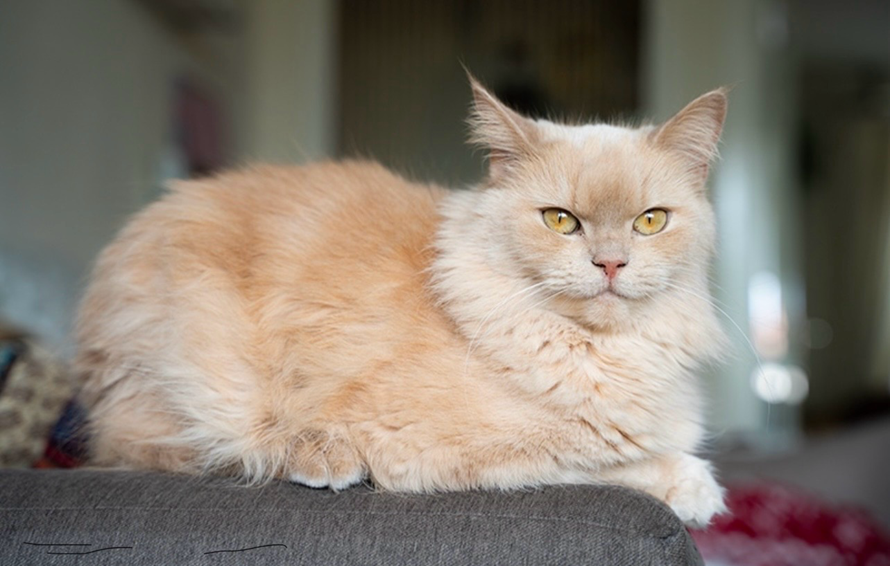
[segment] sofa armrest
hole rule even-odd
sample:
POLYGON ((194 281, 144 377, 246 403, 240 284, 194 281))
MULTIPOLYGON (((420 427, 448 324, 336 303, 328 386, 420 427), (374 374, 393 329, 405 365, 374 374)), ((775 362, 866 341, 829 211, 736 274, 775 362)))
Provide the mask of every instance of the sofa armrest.
POLYGON ((0 470, 0 564, 70 564, 74 553, 89 553, 90 558, 77 564, 201 564, 400 565, 520 565, 573 564, 645 566, 701 564, 701 559, 685 527, 666 506, 645 494, 615 486, 564 486, 513 492, 482 491, 423 496, 376 493, 369 488, 356 488, 337 493, 276 482, 260 487, 242 487, 225 478, 197 478, 156 473, 83 470, 0 470))

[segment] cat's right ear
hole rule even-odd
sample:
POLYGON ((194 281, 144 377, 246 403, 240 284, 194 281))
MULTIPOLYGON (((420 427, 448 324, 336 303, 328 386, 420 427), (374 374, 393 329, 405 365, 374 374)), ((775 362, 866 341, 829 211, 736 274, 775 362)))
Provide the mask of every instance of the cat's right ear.
POLYGON ((490 178, 494 179, 505 174, 520 161, 532 155, 536 133, 533 122, 507 107, 477 81, 473 76, 468 73, 473 95, 473 106, 469 121, 471 132, 470 142, 483 146, 488 152, 490 178))

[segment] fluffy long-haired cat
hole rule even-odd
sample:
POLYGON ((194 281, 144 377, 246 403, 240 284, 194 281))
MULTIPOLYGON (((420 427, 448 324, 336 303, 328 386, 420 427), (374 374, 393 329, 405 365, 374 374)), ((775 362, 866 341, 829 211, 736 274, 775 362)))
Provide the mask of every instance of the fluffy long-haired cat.
POLYGON ((101 255, 79 315, 77 365, 90 415, 95 463, 193 473, 229 473, 254 481, 280 477, 311 486, 341 489, 369 478, 381 489, 410 492, 529 486, 565 483, 616 483, 641 489, 667 502, 687 524, 704 524, 723 508, 722 493, 707 462, 693 455, 702 438, 702 406, 694 374, 701 363, 717 355, 723 335, 708 298, 707 269, 714 245, 715 223, 705 184, 725 116, 726 96, 720 89, 698 98, 663 125, 632 128, 603 125, 569 126, 519 116, 471 79, 475 102, 471 121, 474 141, 489 149, 489 176, 474 190, 457 191, 408 181, 370 162, 325 163, 299 167, 258 167, 176 185, 165 197, 136 216, 101 255))

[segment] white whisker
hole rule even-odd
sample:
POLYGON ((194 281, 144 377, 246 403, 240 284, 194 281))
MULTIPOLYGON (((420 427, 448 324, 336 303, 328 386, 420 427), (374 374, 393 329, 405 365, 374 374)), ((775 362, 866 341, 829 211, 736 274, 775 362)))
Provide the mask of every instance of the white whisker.
MULTIPOLYGON (((753 344, 741 327, 725 310, 716 305, 713 298, 690 290, 669 282, 664 282, 665 287, 689 294, 706 302, 714 309, 726 318, 744 339, 754 358, 759 372, 763 373, 763 365, 762 360, 753 344)), ((770 426, 771 412, 771 404, 767 403, 766 425, 768 430, 770 426)), ((772 387, 768 382, 767 387, 772 387)))
POLYGON ((467 353, 465 359, 465 367, 464 372, 468 371, 469 361, 473 351, 474 351, 479 335, 483 328, 493 315, 508 304, 511 300, 527 294, 531 294, 536 290, 546 284, 546 282, 540 282, 524 288, 510 295, 495 305, 477 325, 468 345, 467 353))
MULTIPOLYGON (((524 314, 534 309, 552 299, 558 296, 565 294, 565 290, 559 290, 551 294, 536 302, 525 309, 522 314, 524 314)), ((488 330, 487 332, 478 338, 482 339, 487 336, 488 330)))

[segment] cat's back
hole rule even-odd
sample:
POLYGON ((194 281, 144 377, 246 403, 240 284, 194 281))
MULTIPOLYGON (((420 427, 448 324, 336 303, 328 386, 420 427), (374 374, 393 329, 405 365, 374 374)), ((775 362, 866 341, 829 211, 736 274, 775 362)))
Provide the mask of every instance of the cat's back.
POLYGON ((412 280, 427 266, 430 240, 438 224, 437 204, 447 191, 438 187, 412 183, 372 162, 348 161, 296 166, 257 166, 209 178, 175 183, 168 194, 135 216, 100 256, 80 309, 77 333, 82 359, 109 343, 145 343, 150 334, 171 334, 173 326, 210 329, 217 319, 234 328, 240 322, 255 327, 258 318, 278 311, 275 306, 285 301, 329 300, 337 292, 345 302, 389 281, 412 280))
POLYGON ((265 258, 298 259, 300 255, 321 252, 328 254, 361 253, 361 249, 379 250, 401 244, 410 245, 411 240, 433 232, 438 221, 436 206, 445 191, 437 187, 411 183, 372 161, 322 162, 303 166, 256 166, 204 179, 175 182, 167 195, 135 216, 100 256, 94 280, 101 279, 106 268, 162 271, 166 273, 181 268, 177 275, 186 277, 195 270, 217 269, 244 277, 265 258))
POLYGON ((206 245, 198 235, 207 231, 218 238, 213 247, 243 248, 257 238, 277 241, 286 246, 301 246, 312 241, 324 241, 327 247, 340 238, 351 241, 383 238, 391 242, 412 225, 421 225, 425 228, 437 222, 436 204, 445 191, 437 187, 411 183, 373 161, 321 162, 302 166, 255 166, 206 179, 176 183, 169 194, 134 220, 133 227, 137 232, 141 224, 166 233, 168 240, 177 229, 188 232, 188 241, 206 245))

